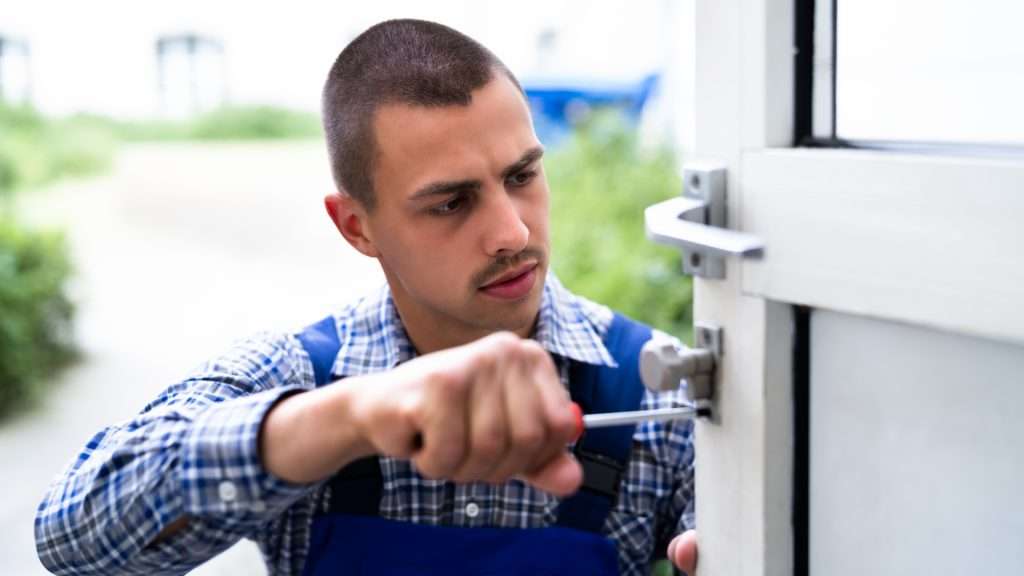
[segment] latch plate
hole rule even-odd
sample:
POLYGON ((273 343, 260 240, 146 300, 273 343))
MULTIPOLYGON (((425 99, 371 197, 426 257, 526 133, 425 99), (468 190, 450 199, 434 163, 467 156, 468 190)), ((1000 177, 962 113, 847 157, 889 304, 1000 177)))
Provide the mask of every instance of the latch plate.
MULTIPOLYGON (((699 201, 706 206, 703 210, 695 210, 681 215, 682 219, 699 224, 725 229, 726 221, 726 170, 721 167, 696 164, 692 164, 684 167, 683 174, 683 197, 699 201)), ((705 278, 720 279, 725 278, 725 257, 696 250, 686 250, 683 255, 683 272, 688 275, 705 278)))

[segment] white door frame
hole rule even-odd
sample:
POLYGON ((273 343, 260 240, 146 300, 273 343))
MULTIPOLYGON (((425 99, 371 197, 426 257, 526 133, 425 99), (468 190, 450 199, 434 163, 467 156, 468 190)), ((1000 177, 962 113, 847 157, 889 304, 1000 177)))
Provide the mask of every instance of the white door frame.
POLYGON ((694 36, 695 53, 693 75, 694 125, 685 159, 712 160, 727 166, 729 226, 765 240, 763 260, 728 263, 725 280, 696 280, 694 318, 723 326, 724 350, 717 381, 716 421, 697 423, 697 506, 701 575, 792 575, 794 571, 794 474, 793 347, 794 305, 803 305, 1014 343, 1024 342, 1024 307, 1016 302, 1024 291, 1024 267, 1014 252, 1024 248, 1024 227, 1017 224, 1024 207, 1024 161, 1018 158, 980 158, 853 150, 792 148, 794 109, 794 0, 696 0, 687 27, 679 33, 694 36))
MULTIPOLYGON (((742 267, 729 260, 725 280, 695 282, 695 317, 724 327, 723 361, 718 372, 717 421, 697 423, 697 507, 701 574, 728 575, 793 574, 792 487, 793 477, 792 344, 792 312, 789 306, 743 294, 742 267)), ((792 131, 793 65, 792 61, 793 11, 791 0, 696 0, 693 29, 681 32, 695 36, 694 103, 694 128, 685 158, 710 158, 727 166, 729 227, 742 230, 739 179, 743 150, 789 145, 792 131)), ((772 245, 766 246, 766 257, 771 258, 772 245)))

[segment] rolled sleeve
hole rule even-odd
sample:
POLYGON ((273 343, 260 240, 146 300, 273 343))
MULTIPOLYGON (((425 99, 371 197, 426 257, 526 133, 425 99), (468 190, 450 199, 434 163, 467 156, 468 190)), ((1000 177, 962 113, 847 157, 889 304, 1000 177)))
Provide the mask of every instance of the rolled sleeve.
POLYGON ((314 387, 311 365, 298 343, 288 336, 262 335, 240 342, 227 353, 207 363, 190 378, 174 384, 131 420, 106 428, 95 435, 64 472, 51 484, 37 511, 35 527, 37 552, 43 565, 57 574, 177 574, 189 570, 244 537, 253 537, 316 486, 290 484, 266 472, 260 460, 259 439, 262 420, 274 404, 289 395, 314 387), (187 527, 166 538, 155 541, 167 526, 181 518, 188 519, 187 527))
POLYGON ((261 461, 259 451, 259 436, 262 423, 268 411, 280 400, 303 389, 296 387, 287 387, 266 391, 212 406, 198 416, 183 438, 180 472, 185 513, 199 518, 213 516, 222 520, 232 518, 243 524, 261 524, 277 515, 310 490, 310 485, 293 484, 278 478, 266 470, 261 461))

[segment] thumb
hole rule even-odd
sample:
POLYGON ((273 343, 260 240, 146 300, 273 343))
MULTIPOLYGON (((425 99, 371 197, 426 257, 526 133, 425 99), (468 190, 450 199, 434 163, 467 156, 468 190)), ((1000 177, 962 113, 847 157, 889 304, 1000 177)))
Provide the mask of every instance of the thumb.
POLYGON ((697 535, 695 530, 689 530, 675 537, 669 544, 667 554, 668 559, 679 569, 685 572, 688 576, 692 576, 696 573, 698 551, 697 553, 697 535))

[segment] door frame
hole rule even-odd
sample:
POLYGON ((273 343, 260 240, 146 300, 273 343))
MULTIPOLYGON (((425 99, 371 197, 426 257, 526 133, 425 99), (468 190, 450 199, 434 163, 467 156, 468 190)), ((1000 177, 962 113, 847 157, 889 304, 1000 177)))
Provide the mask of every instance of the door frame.
POLYGON ((694 319, 723 327, 723 353, 718 370, 714 420, 696 423, 696 485, 701 574, 722 575, 803 575, 807 573, 807 421, 809 313, 815 307, 1008 342, 1024 342, 1024 307, 1016 305, 1017 296, 1024 293, 1024 267, 1008 256, 1024 244, 1024 230, 1014 216, 1024 212, 1024 196, 1018 190, 1024 179, 1024 161, 1019 157, 995 157, 949 150, 937 154, 874 150, 796 148, 796 59, 794 53, 797 0, 693 0, 680 33, 693 38, 692 77, 693 126, 683 148, 684 159, 711 160, 727 169, 727 227, 759 236, 766 243, 762 260, 727 260, 725 280, 694 279, 694 319))

